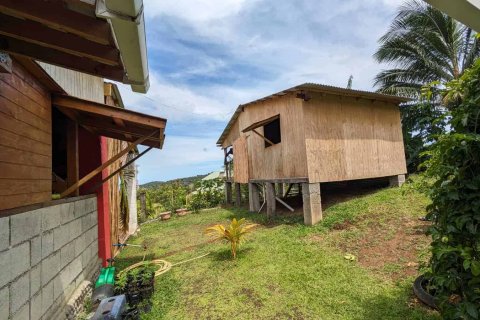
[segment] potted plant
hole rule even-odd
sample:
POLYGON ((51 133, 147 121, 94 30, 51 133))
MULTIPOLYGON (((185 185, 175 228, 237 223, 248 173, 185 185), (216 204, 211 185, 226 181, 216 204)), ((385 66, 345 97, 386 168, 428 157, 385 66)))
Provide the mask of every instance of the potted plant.
POLYGON ((160 219, 163 220, 167 220, 171 218, 171 212, 169 211, 165 212, 160 213, 160 219))

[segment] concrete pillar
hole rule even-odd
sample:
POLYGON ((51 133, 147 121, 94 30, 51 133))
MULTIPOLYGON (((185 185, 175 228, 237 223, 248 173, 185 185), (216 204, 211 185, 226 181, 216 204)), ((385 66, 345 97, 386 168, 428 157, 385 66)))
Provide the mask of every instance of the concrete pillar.
POLYGON ((232 204, 232 183, 226 181, 225 184, 225 200, 226 204, 232 204))
POLYGON ((249 183, 249 211, 253 212, 257 212, 260 208, 260 197, 259 190, 258 186, 254 183, 249 183))
POLYGON ((267 217, 271 217, 275 215, 276 211, 276 207, 275 190, 275 184, 273 183, 267 182, 266 185, 266 195, 267 213, 267 217))
POLYGON ((240 207, 241 203, 241 184, 239 183, 235 183, 235 206, 240 207))
POLYGON ((397 175, 389 177, 389 183, 390 187, 400 187, 405 181, 405 175, 401 174, 403 175, 397 175))
POLYGON ((320 191, 320 183, 303 183, 302 186, 303 210, 304 212, 304 223, 307 225, 313 225, 319 222, 322 218, 321 194, 320 191))
POLYGON ((146 193, 147 192, 143 191, 139 194, 140 205, 141 209, 141 215, 142 221, 145 221, 147 216, 146 196, 146 193))
POLYGON ((278 183, 277 186, 277 197, 282 198, 283 198, 284 192, 284 184, 282 183, 278 183))

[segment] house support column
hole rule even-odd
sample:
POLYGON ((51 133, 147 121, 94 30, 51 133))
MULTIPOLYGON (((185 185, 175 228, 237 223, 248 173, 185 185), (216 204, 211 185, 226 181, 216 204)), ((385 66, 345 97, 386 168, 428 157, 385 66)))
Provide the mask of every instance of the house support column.
POLYGON ((283 198, 284 194, 284 183, 278 183, 277 186, 277 197, 282 198, 283 198))
POLYGON ((392 176, 389 177, 389 183, 390 187, 398 187, 402 186, 405 181, 405 176, 403 173, 402 175, 398 175, 392 176))
POLYGON ((266 193, 267 213, 267 217, 271 217, 275 215, 276 213, 276 208, 275 189, 275 184, 270 182, 266 182, 266 193))
POLYGON ((260 208, 260 198, 259 189, 256 183, 251 183, 250 181, 249 186, 249 211, 254 212, 258 212, 260 208))
POLYGON ((241 205, 241 184, 239 183, 235 183, 235 205, 236 207, 240 207, 241 205))
POLYGON ((227 181, 225 183, 225 201, 227 205, 233 204, 232 203, 232 183, 227 181))
POLYGON ((313 225, 319 222, 322 218, 321 194, 320 191, 320 183, 303 183, 302 186, 303 210, 304 212, 304 223, 307 225, 313 225))

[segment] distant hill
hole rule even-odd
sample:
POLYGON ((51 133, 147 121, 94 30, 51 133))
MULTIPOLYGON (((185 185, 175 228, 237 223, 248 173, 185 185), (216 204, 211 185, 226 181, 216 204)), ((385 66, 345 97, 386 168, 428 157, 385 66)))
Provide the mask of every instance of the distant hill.
POLYGON ((146 183, 142 185, 139 186, 143 188, 151 189, 167 184, 179 181, 180 182, 185 185, 189 185, 194 182, 198 180, 202 179, 208 175, 206 174, 202 175, 199 175, 188 177, 176 179, 165 181, 154 181, 146 183))

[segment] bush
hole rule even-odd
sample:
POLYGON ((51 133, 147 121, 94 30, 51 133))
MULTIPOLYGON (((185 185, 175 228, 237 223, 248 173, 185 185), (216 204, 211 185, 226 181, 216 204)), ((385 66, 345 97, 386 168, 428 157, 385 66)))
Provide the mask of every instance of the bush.
POLYGON ((444 94, 451 111, 451 132, 441 136, 428 153, 429 159, 426 163, 426 173, 434 182, 428 193, 433 203, 427 207, 428 216, 434 223, 429 232, 432 236, 432 254, 427 275, 431 286, 435 291, 435 297, 444 319, 479 319, 480 309, 480 123, 480 59, 460 79, 449 82, 444 94))
POLYGON ((187 207, 190 210, 195 213, 204 208, 211 208, 217 206, 223 202, 223 181, 220 179, 213 179, 211 180, 202 180, 195 182, 194 187, 194 191, 188 196, 187 207))

